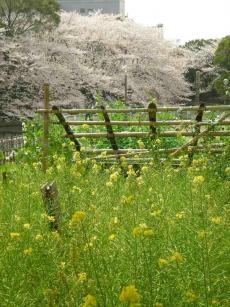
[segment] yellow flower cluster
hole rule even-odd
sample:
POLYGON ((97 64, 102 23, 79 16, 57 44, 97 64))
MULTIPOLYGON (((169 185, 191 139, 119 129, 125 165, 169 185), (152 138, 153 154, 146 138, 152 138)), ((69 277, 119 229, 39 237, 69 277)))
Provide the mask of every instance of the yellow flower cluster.
POLYGON ((31 255, 33 250, 30 246, 29 248, 26 249, 22 252, 26 255, 31 255))
POLYGON ((116 235, 115 234, 111 234, 108 239, 110 240, 108 241, 114 241, 116 237, 116 235))
POLYGON ((82 307, 93 307, 97 306, 96 298, 92 295, 89 294, 83 299, 84 303, 83 302, 82 307))
POLYGON ((128 205, 134 202, 135 199, 133 195, 129 195, 131 196, 122 196, 121 199, 121 203, 125 205, 128 205))
POLYGON ((138 303, 140 300, 140 296, 136 288, 132 285, 128 285, 128 286, 123 287, 121 292, 119 298, 121 302, 127 302, 131 304, 134 303, 138 303))
POLYGON ((219 216, 213 216, 215 217, 211 217, 208 219, 212 222, 211 223, 218 225, 221 224, 222 218, 219 216))
POLYGON ((179 263, 183 262, 184 260, 182 256, 179 252, 175 252, 170 256, 172 257, 170 257, 172 261, 175 261, 179 263))
POLYGON ((202 176, 195 176, 193 179, 193 184, 197 185, 201 185, 204 181, 204 177, 202 176))
POLYGON ((185 295, 186 301, 190 303, 194 302, 197 298, 196 293, 195 295, 194 291, 190 290, 186 292, 185 295))
POLYGON ((10 236, 12 239, 20 237, 20 233, 15 232, 11 232, 10 235, 10 236))
POLYGON ((145 147, 145 143, 144 145, 143 141, 139 140, 137 142, 140 149, 144 149, 145 147))
POLYGON ((161 268, 167 265, 168 265, 168 261, 166 259, 162 258, 161 257, 158 261, 159 268, 160 266, 161 268))
POLYGON ((87 280, 87 274, 84 272, 82 272, 78 274, 78 280, 79 282, 83 282, 87 280))
POLYGON ((154 236, 154 232, 153 229, 149 228, 145 223, 143 223, 133 229, 132 233, 134 237, 138 237, 142 235, 146 237, 150 237, 154 236))
POLYGON ((86 215, 87 214, 83 211, 76 211, 73 215, 71 219, 69 225, 71 226, 69 227, 74 227, 80 222, 85 219, 86 215))

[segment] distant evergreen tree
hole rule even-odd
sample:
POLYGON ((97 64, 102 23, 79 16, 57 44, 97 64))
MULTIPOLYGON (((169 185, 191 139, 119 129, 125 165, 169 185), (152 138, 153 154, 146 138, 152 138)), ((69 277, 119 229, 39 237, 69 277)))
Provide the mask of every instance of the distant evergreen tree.
POLYGON ((59 9, 59 5, 57 0, 0 0, 0 28, 4 29, 7 36, 13 36, 18 34, 22 34, 30 30, 36 31, 44 27, 50 27, 58 24, 60 20, 58 13, 59 9))
POLYGON ((224 84, 224 79, 228 79, 230 85, 230 36, 226 36, 221 40, 215 53, 214 59, 214 63, 219 67, 220 71, 220 76, 215 82, 214 87, 218 94, 225 96, 227 88, 224 84))

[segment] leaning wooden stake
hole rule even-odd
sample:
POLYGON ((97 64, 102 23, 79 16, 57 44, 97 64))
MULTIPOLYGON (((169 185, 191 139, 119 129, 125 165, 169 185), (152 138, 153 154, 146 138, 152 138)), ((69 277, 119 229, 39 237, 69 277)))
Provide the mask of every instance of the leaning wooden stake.
POLYGON ((107 137, 110 142, 110 143, 115 155, 117 156, 117 157, 119 161, 119 155, 117 154, 119 149, 117 144, 116 141, 112 126, 110 120, 108 113, 106 112, 106 108, 103 106, 101 106, 102 113, 104 118, 107 131, 107 137))
MULTIPOLYGON (((203 118, 203 116, 205 109, 205 104, 203 103, 201 103, 199 107, 198 113, 196 117, 196 121, 197 123, 201 123, 203 118)), ((196 124, 195 126, 195 130, 194 137, 198 135, 199 134, 201 130, 201 126, 196 124)), ((194 153, 194 151, 191 151, 188 156, 189 160, 190 165, 191 164, 193 159, 194 153)), ((191 145, 195 147, 198 145, 198 140, 194 141, 191 145)))
POLYGON ((177 156, 179 154, 184 150, 188 148, 190 146, 195 142, 199 140, 201 137, 206 136, 209 132, 209 131, 213 129, 213 127, 214 127, 220 123, 224 121, 224 119, 225 119, 230 116, 230 112, 223 112, 219 119, 206 129, 202 132, 201 132, 190 140, 190 141, 183 145, 171 154, 171 157, 177 156))
POLYGON ((60 202, 59 200, 57 186, 55 182, 54 181, 49 184, 50 183, 46 183, 41 189, 45 209, 49 223, 49 229, 52 231, 56 231, 60 230, 60 217, 61 213, 60 202))
POLYGON ((71 140, 73 142, 74 142, 76 150, 79 151, 81 150, 81 145, 78 140, 74 137, 74 134, 68 123, 66 122, 65 118, 61 112, 60 111, 58 107, 54 106, 53 105, 52 110, 55 111, 55 115, 56 115, 60 123, 63 127, 65 130, 65 131, 71 140))
POLYGON ((45 109, 43 116, 44 123, 43 124, 44 133, 43 138, 43 151, 42 166, 43 172, 46 172, 48 167, 48 149, 49 145, 48 141, 49 137, 49 99, 49 86, 48 84, 44 84, 44 111, 45 109))

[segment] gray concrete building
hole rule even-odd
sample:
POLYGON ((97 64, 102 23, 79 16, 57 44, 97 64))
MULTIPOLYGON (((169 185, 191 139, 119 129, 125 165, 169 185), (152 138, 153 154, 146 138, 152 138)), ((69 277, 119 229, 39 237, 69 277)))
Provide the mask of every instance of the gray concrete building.
POLYGON ((120 15, 125 16, 125 0, 59 0, 60 5, 63 10, 70 11, 76 11, 81 14, 83 15, 87 15, 95 11, 101 10, 101 12, 105 14, 109 14, 120 15))

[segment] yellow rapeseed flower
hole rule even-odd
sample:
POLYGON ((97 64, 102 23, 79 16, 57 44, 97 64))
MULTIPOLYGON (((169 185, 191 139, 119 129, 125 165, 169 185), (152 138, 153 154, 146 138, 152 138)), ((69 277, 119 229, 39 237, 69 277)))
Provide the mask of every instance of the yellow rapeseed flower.
POLYGON ((150 213, 151 216, 156 217, 160 216, 162 211, 163 210, 157 209, 159 210, 156 210, 150 213))
POLYGON ((157 303, 153 304, 153 307, 163 307, 163 304, 162 303, 156 302, 157 303))
POLYGON ((33 250, 30 246, 29 248, 26 249, 22 252, 26 255, 31 255, 33 250))
POLYGON ((217 299, 213 299, 211 303, 211 305, 218 306, 220 306, 221 302, 217 299))
POLYGON ((161 140, 160 139, 156 139, 155 142, 156 145, 160 145, 161 144, 161 140))
POLYGON ((146 231, 145 229, 143 233, 145 237, 150 237, 154 236, 154 231, 151 229, 146 229, 146 231))
POLYGON ((140 296, 136 288, 132 285, 128 285, 128 286, 123 287, 119 297, 119 300, 122 302, 127 302, 131 304, 134 303, 138 303, 140 299, 140 296))
POLYGON ((174 261, 179 262, 177 263, 182 262, 183 262, 183 258, 181 254, 178 252, 174 252, 171 256, 171 260, 174 261))
POLYGON ((97 306, 96 298, 93 296, 89 294, 83 299, 84 303, 83 302, 82 307, 93 307, 97 306))
POLYGON ((148 171, 148 167, 147 166, 143 166, 141 169, 141 170, 142 173, 146 173, 148 171))
POLYGON ((176 215, 177 220, 178 219, 182 219, 186 217, 186 215, 185 211, 180 211, 182 212, 178 212, 176 215))
POLYGON ((220 216, 213 216, 215 217, 211 217, 208 219, 212 222, 211 223, 219 225, 221 223, 222 219, 220 216))
POLYGON ((53 231, 49 234, 53 237, 52 238, 57 240, 60 239, 60 233, 59 235, 58 231, 53 231))
POLYGON ((11 231, 10 236, 13 240, 13 238, 18 238, 20 235, 21 234, 16 232, 12 232, 11 231))
POLYGON ((197 298, 196 293, 195 295, 194 291, 190 290, 186 292, 185 295, 186 301, 192 303, 190 302, 194 302, 197 298))
POLYGON ((133 195, 129 195, 131 196, 122 196, 121 199, 121 203, 126 205, 127 203, 127 205, 132 203, 134 200, 135 199, 133 195))
POLYGON ((136 237, 140 236, 142 233, 142 229, 139 227, 135 227, 132 232, 133 236, 136 237))
POLYGON ((201 229, 203 230, 198 231, 198 239, 203 240, 207 234, 205 230, 201 229))
POLYGON ((142 176, 138 176, 140 177, 137 177, 136 182, 137 180, 137 183, 139 186, 144 184, 144 181, 142 176))
POLYGON ((195 176, 193 179, 193 184, 199 185, 203 183, 204 181, 204 177, 202 176, 195 176))
POLYGON ((140 149, 144 149, 145 147, 145 143, 144 145, 143 141, 139 140, 137 142, 140 149))
POLYGON ((54 222, 55 221, 55 217, 53 216, 47 215, 47 220, 50 222, 54 222))
POLYGON ((118 180, 119 172, 117 171, 113 173, 110 175, 110 182, 116 182, 118 180))
POLYGON ((40 241, 44 240, 43 239, 43 235, 39 234, 38 233, 35 237, 35 240, 40 241))
POLYGON ((73 215, 70 221, 70 227, 74 227, 81 221, 85 219, 86 215, 87 214, 83 211, 76 211, 73 215))
POLYGON ((79 282, 83 282, 87 280, 87 274, 84 272, 82 272, 78 274, 78 280, 79 282))
POLYGON ((108 187, 112 187, 113 186, 113 182, 109 181, 107 182, 106 183, 107 188, 108 187))
POLYGON ((168 263, 168 261, 166 259, 162 258, 161 257, 158 261, 158 263, 159 267, 163 267, 167 265, 168 263))
POLYGON ((23 225, 23 228, 26 229, 30 229, 31 227, 32 226, 28 223, 27 223, 23 225))
POLYGON ((82 127, 84 130, 88 130, 89 129, 89 125, 87 124, 83 124, 82 127))
POLYGON ((116 236, 115 234, 111 234, 108 239, 111 241, 115 240, 116 236))

